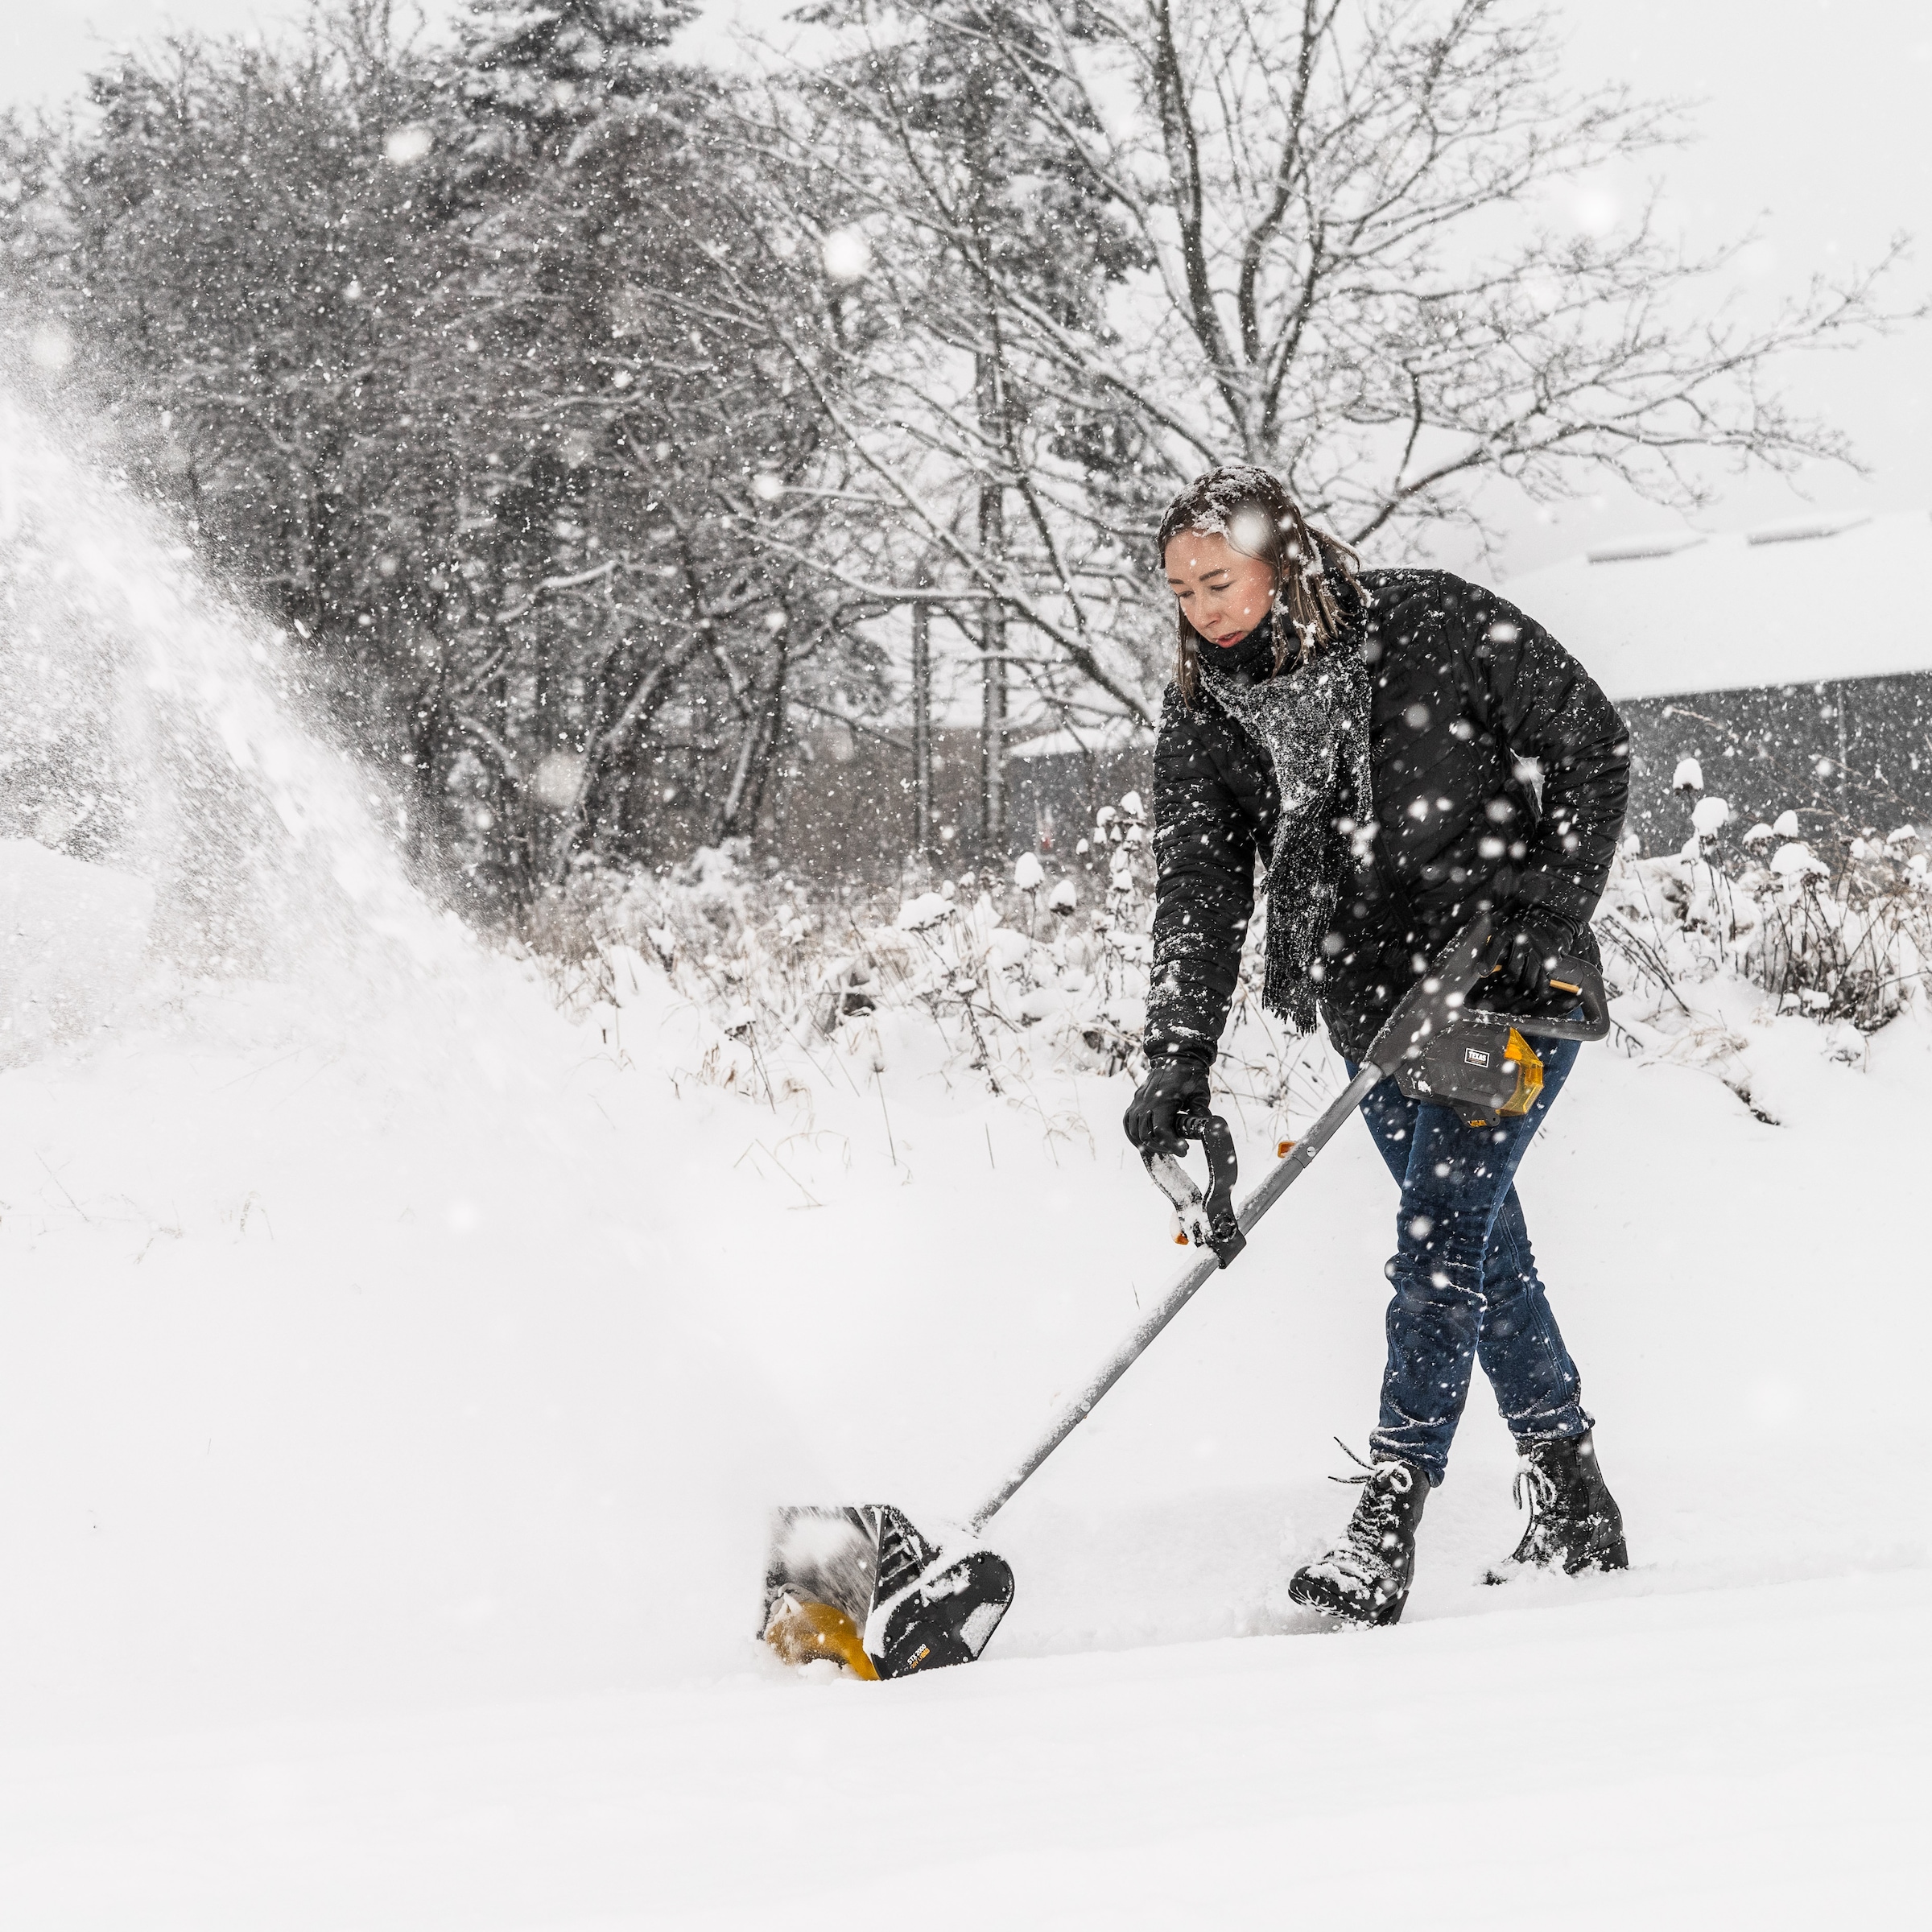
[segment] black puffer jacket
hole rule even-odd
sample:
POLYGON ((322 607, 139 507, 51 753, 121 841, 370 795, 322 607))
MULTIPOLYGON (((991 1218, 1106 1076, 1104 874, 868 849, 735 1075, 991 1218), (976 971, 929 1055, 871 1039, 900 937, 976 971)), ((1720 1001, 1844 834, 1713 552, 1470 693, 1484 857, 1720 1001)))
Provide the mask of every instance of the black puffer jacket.
MULTIPOLYGON (((1440 571, 1364 572, 1365 603, 1336 648, 1360 648, 1372 667, 1372 773, 1376 836, 1345 874, 1320 985, 1321 1009, 1338 1049, 1356 1058, 1429 957, 1479 909, 1536 906, 1585 957, 1596 957, 1587 927, 1620 836, 1628 791, 1628 737, 1616 709, 1579 664, 1540 626, 1496 594, 1440 571), (1541 767, 1540 789, 1525 760, 1541 767)), ((1212 1062, 1226 1019, 1253 901, 1256 854, 1271 849, 1278 795, 1269 754, 1203 691, 1191 711, 1169 687, 1155 752, 1154 848, 1158 872, 1146 1047, 1150 1058, 1212 1062)))

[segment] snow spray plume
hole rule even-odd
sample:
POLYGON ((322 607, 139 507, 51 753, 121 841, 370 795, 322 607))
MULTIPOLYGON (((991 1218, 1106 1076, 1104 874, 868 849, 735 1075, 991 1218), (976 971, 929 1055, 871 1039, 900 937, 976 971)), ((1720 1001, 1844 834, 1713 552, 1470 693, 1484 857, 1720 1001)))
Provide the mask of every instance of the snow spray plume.
MULTIPOLYGON (((1174 537, 1189 530, 1224 536, 1236 549, 1267 561, 1274 572, 1276 629, 1274 670, 1278 673, 1288 658, 1290 631, 1299 640, 1301 661, 1307 663, 1337 638, 1345 622, 1344 604, 1360 598, 1356 585, 1356 553, 1342 541, 1308 523, 1282 483, 1273 473, 1255 464, 1220 467, 1199 477, 1168 506, 1158 530, 1155 548, 1163 567, 1167 546, 1174 537)), ((1191 709, 1199 694, 1199 638, 1184 613, 1179 615, 1175 680, 1191 709)))
POLYGON ((22 362, 0 357, 0 839, 33 839, 71 857, 140 875, 155 888, 150 953, 189 972, 328 980, 348 998, 427 971, 451 943, 448 927, 431 918, 369 814, 385 803, 372 779, 289 720, 297 709, 279 634, 224 605, 195 575, 187 547, 109 466, 94 469, 68 452, 76 440, 25 399, 22 362))

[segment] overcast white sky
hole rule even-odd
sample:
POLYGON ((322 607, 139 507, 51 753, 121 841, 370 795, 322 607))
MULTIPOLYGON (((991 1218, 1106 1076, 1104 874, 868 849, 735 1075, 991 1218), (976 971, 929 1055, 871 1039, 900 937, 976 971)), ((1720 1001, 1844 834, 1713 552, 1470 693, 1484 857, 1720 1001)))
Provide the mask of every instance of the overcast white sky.
MULTIPOLYGON (((1701 142, 1686 153, 1660 155, 1646 169, 1694 239, 1713 242, 1757 226, 1764 238, 1739 270, 1742 293, 1756 299, 1873 256, 1901 228, 1920 237, 1900 296, 1932 295, 1932 5, 1926 0, 1556 0, 1571 35, 1570 66, 1578 82, 1625 78, 1647 93, 1699 97, 1701 142)), ((1835 471, 1806 478, 1808 497, 1828 508, 1932 509, 1932 326, 1922 325, 1885 345, 1798 364, 1790 385, 1798 399, 1847 428, 1873 471, 1867 481, 1835 471)), ((0 101, 56 103, 74 90, 106 47, 181 23, 213 31, 247 31, 297 15, 297 0, 0 0, 7 58, 0 70, 0 101)), ((1653 509, 1613 493, 1542 521, 1525 510, 1513 512, 1500 575, 1532 568, 1598 539, 1670 522, 1653 509)), ((1744 527, 1801 507, 1785 483, 1762 480, 1728 486, 1706 527, 1744 527)), ((776 21, 792 0, 716 0, 700 32, 717 41, 736 13, 762 23, 776 21)), ((1637 180, 1606 184, 1627 198, 1645 185, 1637 180)))

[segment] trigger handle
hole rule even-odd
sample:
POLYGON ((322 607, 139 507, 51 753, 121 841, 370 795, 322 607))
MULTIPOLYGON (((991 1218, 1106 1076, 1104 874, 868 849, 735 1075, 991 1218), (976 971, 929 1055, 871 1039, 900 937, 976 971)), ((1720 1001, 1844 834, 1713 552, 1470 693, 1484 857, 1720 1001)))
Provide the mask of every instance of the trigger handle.
POLYGON ((1233 1196, 1239 1170, 1232 1133, 1224 1119, 1204 1108, 1196 1108, 1176 1118, 1175 1130, 1185 1141, 1197 1142, 1203 1148, 1209 1169, 1209 1187, 1204 1197, 1195 1194, 1190 1182, 1187 1191, 1198 1200, 1207 1224, 1205 1244, 1212 1248, 1223 1268, 1228 1265, 1244 1249, 1246 1239, 1236 1220, 1233 1196))

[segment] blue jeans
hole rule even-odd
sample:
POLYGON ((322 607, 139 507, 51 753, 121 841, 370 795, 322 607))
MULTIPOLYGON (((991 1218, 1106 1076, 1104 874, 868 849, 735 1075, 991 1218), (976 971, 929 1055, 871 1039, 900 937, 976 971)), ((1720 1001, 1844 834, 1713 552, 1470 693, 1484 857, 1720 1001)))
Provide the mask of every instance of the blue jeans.
POLYGON ((1369 1439, 1374 1456, 1399 1458, 1423 1468, 1434 1486, 1443 1480, 1449 1447, 1468 1397, 1474 1362, 1480 1360, 1506 1422, 1519 1442, 1575 1437, 1593 1425, 1580 1406, 1580 1381, 1545 1296, 1513 1180, 1515 1172, 1580 1051, 1577 1042, 1538 1042, 1545 1074, 1542 1095, 1525 1116, 1469 1129, 1448 1106, 1409 1100, 1391 1078, 1373 1088, 1360 1110, 1400 1190, 1397 1251, 1385 1269, 1393 1290, 1386 1318, 1388 1351, 1378 1426, 1369 1439))

